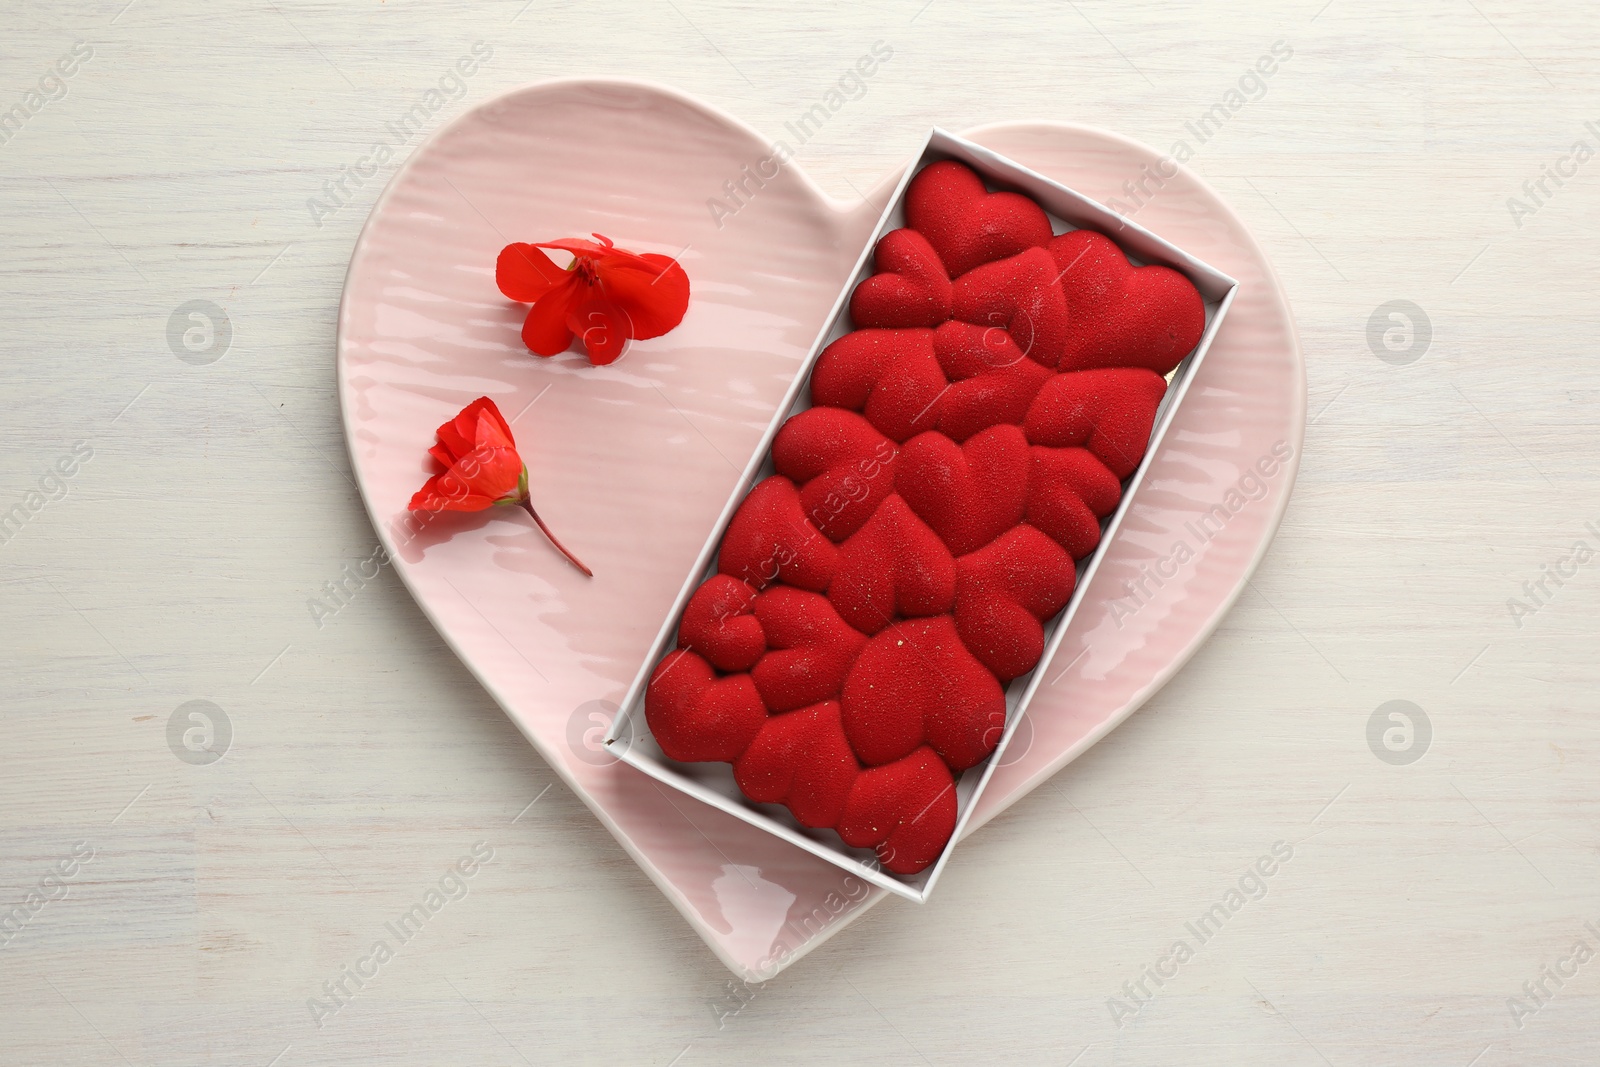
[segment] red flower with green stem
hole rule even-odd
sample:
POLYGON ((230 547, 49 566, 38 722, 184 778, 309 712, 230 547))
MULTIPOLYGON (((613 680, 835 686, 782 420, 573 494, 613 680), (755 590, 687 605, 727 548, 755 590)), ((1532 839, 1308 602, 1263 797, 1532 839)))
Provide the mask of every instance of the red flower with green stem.
POLYGON ((437 443, 428 450, 443 469, 428 480, 410 501, 409 510, 428 512, 453 511, 473 512, 500 506, 515 506, 523 508, 555 547, 584 574, 592 577, 594 573, 556 538, 532 506, 526 465, 518 454, 511 431, 494 401, 481 396, 436 430, 437 443))

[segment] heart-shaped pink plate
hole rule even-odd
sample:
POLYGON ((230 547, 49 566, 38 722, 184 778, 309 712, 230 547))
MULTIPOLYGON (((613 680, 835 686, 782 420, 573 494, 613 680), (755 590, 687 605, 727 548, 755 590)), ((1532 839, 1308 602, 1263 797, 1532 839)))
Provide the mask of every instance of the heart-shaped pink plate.
MULTIPOLYGON (((726 500, 854 264, 898 175, 890 174, 861 203, 831 200, 792 163, 762 184, 746 179, 773 150, 755 131, 716 109, 660 86, 617 80, 559 80, 518 89, 474 108, 419 147, 381 195, 353 251, 339 318, 338 375, 347 442, 363 498, 397 571, 439 631, 521 730, 736 974, 764 980, 857 918, 884 895, 823 860, 663 786, 598 750, 602 709, 623 696, 726 500), (576 352, 545 360, 527 353, 518 336, 526 308, 503 299, 494 285, 494 259, 505 243, 598 233, 629 249, 678 256, 693 281, 693 300, 681 327, 597 369, 576 352), (493 397, 512 424, 540 514, 597 574, 584 579, 528 523, 446 514, 417 530, 404 509, 425 477, 434 428, 479 394, 493 397)), ((982 797, 969 829, 981 826, 1120 723, 1188 659, 1227 611, 1265 551, 1283 513, 1298 464, 1305 418, 1304 366, 1289 309, 1269 264, 1242 222, 1197 177, 1181 171, 1139 210, 1138 222, 1240 281, 1234 306, 1054 659, 1013 746, 982 797)), ((1159 157, 1143 145, 1088 127, 1032 121, 985 127, 963 135, 1090 196, 1108 199, 1159 157)))

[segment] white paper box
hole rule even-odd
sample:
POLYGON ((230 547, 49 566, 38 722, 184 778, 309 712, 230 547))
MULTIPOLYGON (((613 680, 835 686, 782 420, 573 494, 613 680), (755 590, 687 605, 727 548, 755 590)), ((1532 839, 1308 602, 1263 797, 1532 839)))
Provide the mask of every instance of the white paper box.
POLYGON ((1117 531, 1235 295, 1237 282, 1096 202, 980 146, 935 128, 900 183, 845 287, 709 537, 624 700, 604 742, 618 758, 700 800, 758 826, 845 869, 868 882, 920 903, 926 900, 965 829, 976 800, 1005 751, 1109 543, 1117 531), (1038 666, 1006 687, 1007 720, 1002 738, 988 760, 962 773, 956 780, 957 822, 949 844, 935 863, 916 875, 904 876, 883 870, 871 849, 849 848, 833 831, 804 828, 780 805, 755 803, 745 798, 737 787, 730 763, 680 763, 666 758, 650 733, 644 709, 645 688, 658 661, 677 646, 677 622, 692 593, 714 573, 719 545, 731 518, 752 487, 774 472, 769 450, 779 429, 790 416, 809 407, 809 376, 824 347, 853 329, 846 307, 857 284, 871 275, 872 251, 882 234, 905 225, 903 199, 908 182, 922 167, 941 159, 956 159, 972 167, 993 187, 1025 193, 1046 209, 1057 233, 1076 228, 1093 228, 1111 237, 1137 266, 1157 262, 1181 271, 1196 285, 1206 304, 1206 327, 1197 348, 1169 375, 1169 387, 1157 411, 1148 449, 1138 468, 1126 482, 1119 506, 1104 522, 1101 543, 1091 555, 1078 563, 1076 588, 1066 608, 1044 626, 1045 650, 1038 666))

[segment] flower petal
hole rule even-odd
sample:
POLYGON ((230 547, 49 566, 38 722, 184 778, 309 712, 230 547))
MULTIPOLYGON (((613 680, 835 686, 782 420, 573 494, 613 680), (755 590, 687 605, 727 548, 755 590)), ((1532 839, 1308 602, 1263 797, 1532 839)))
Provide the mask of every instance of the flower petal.
POLYGON ((620 262, 601 262, 596 269, 605 294, 626 312, 630 325, 630 336, 637 339, 653 338, 666 333, 681 323, 688 305, 690 294, 689 278, 681 266, 672 257, 649 253, 639 257, 649 265, 645 270, 620 262))
POLYGON ((477 449, 458 460, 445 477, 451 474, 458 476, 474 492, 497 500, 515 495, 523 466, 521 459, 515 449, 503 447, 489 447, 477 449))
POLYGON ((437 428, 436 433, 438 444, 428 450, 448 468, 460 457, 468 453, 475 447, 474 440, 476 416, 463 420, 465 410, 437 428))
POLYGON ((569 275, 568 283, 549 291, 534 304, 525 321, 521 334, 524 343, 530 351, 542 356, 552 356, 566 350, 572 342, 572 332, 566 324, 569 308, 578 287, 575 277, 569 275))
POLYGON ((478 409, 474 442, 477 449, 492 448, 515 450, 515 445, 507 425, 492 401, 488 401, 488 407, 478 409))
POLYGON ((458 459, 483 445, 478 436, 479 418, 481 413, 488 413, 496 426, 504 433, 504 441, 496 441, 491 443, 513 448, 515 444, 510 430, 494 401, 487 397, 479 397, 460 411, 451 421, 439 427, 437 433, 439 445, 429 451, 448 467, 458 459), (440 455, 440 447, 448 455, 440 455))
POLYGON ((414 494, 408 506, 408 510, 429 512, 450 511, 482 511, 495 503, 494 499, 465 490, 462 484, 447 472, 430 478, 418 492, 414 494))
POLYGON ((447 471, 428 480, 411 501, 411 510, 434 510, 476 511, 516 495, 523 466, 522 461, 514 449, 499 447, 475 449, 461 457, 447 471))
POLYGON ((567 327, 583 341, 591 364, 599 366, 612 363, 621 355, 632 329, 627 310, 598 291, 591 291, 573 303, 567 318, 567 327))
POLYGON ((543 248, 552 248, 569 252, 576 256, 581 256, 593 258, 600 257, 610 254, 612 250, 611 246, 577 238, 569 238, 537 243, 532 247, 543 248))
POLYGON ((495 402, 485 395, 473 401, 458 414, 455 424, 473 442, 472 448, 483 448, 481 424, 485 417, 497 431, 500 439, 491 442, 499 447, 515 448, 515 444, 509 427, 495 402))
POLYGON ((569 272, 557 266, 538 246, 525 243, 511 243, 501 250, 496 262, 496 282, 501 292, 510 299, 531 303, 538 299, 551 288, 565 280, 569 272))

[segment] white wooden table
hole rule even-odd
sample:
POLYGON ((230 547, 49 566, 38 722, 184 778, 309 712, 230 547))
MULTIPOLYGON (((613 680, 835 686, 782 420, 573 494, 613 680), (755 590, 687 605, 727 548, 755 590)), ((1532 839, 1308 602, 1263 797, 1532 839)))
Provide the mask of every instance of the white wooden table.
POLYGON ((1017 3, 982 15, 954 0, 819 9, 701 1, 483 4, 8 0, 0 65, 0 108, 23 107, 0 131, 1 515, 24 508, 0 536, 0 913, 24 905, 0 952, 0 1063, 145 1065, 894 1063, 1527 1065, 1600 1063, 1600 959, 1600 907, 1600 750, 1594 620, 1600 605, 1600 537, 1595 332, 1600 166, 1571 146, 1600 150, 1600 19, 1592 5, 1312 0, 1291 4, 1017 3), (318 627, 306 603, 372 553, 376 537, 348 481, 331 368, 336 303, 354 235, 401 154, 320 211, 308 207, 479 40, 493 52, 428 127, 509 86, 550 76, 604 72, 654 78, 703 96, 776 137, 879 40, 894 56, 800 153, 800 164, 842 197, 900 162, 926 128, 1032 116, 1098 124, 1166 148, 1179 138, 1268 246, 1294 302, 1309 362, 1311 427, 1289 517, 1257 578, 1204 651, 1131 722, 968 844, 927 907, 891 902, 765 987, 740 987, 587 811, 545 767, 385 572, 318 627), (465 893, 357 987, 341 971, 461 860, 465 893), (1181 964, 1167 950, 1280 839, 1294 848, 1266 887, 1181 964), (209 767, 176 758, 168 722, 188 700, 212 701, 232 729, 227 760, 209 767), (1411 701, 1432 725, 1421 760, 1390 763, 1368 744, 1368 719, 1389 700, 1411 701), (183 335, 190 300, 227 306, 232 336, 183 335), (306 1003, 342 978, 355 995, 317 1025, 306 1003), (1240 81, 1275 44, 1292 52, 1268 79, 1240 81), (1403 299, 1427 316, 1390 321, 1380 307, 1403 299), (1188 131, 1220 102, 1227 121, 1188 131))

